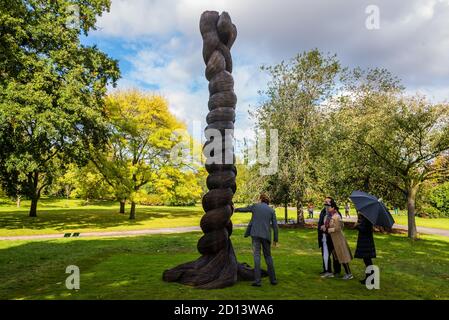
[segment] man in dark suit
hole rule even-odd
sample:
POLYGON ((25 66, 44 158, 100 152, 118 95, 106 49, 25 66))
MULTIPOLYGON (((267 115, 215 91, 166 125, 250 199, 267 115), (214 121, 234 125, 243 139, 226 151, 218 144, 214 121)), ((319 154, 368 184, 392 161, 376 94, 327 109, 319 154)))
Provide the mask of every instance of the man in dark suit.
POLYGON ((271 227, 273 228, 274 234, 273 245, 276 246, 278 239, 278 229, 276 217, 274 209, 269 206, 269 198, 265 194, 261 194, 259 203, 243 208, 239 208, 235 209, 235 212, 252 212, 252 217, 250 223, 249 223, 245 233, 245 237, 252 236, 252 245, 254 257, 255 273, 255 280, 252 286, 261 286, 261 269, 260 264, 261 256, 260 258, 261 246, 263 249, 263 254, 267 265, 267 269, 271 284, 277 284, 274 267, 273 260, 271 256, 271 227))
MULTIPOLYGON (((322 231, 322 226, 324 225, 327 212, 327 208, 336 203, 334 199, 330 197, 325 197, 324 207, 320 213, 318 224, 318 244, 321 249, 323 269, 323 271, 319 274, 323 277, 332 277, 341 273, 341 265, 336 258, 334 254, 332 254, 333 250, 333 245, 332 240, 329 234, 322 231), (332 272, 331 255, 333 259, 334 274, 332 272), (323 237, 325 237, 326 244, 323 244, 323 237)), ((339 212, 337 213, 341 216, 339 212)))

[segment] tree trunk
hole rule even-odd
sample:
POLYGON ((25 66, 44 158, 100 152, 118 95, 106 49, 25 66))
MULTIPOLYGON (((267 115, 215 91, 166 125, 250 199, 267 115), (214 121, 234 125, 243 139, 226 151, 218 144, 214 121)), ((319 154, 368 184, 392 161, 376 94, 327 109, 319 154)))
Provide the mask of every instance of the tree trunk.
POLYGON ((29 174, 28 179, 28 183, 30 187, 31 191, 31 204, 29 213, 29 217, 37 217, 37 204, 40 196, 40 192, 38 188, 39 176, 39 172, 34 172, 29 174))
POLYGON ((71 192, 71 187, 69 186, 65 186, 66 199, 69 200, 71 192))
POLYGON ((304 226, 305 225, 304 214, 302 206, 302 202, 299 200, 298 200, 296 205, 297 209, 297 223, 302 226, 304 226))
POLYGON ((134 220, 135 218, 135 212, 136 204, 133 200, 131 203, 131 206, 129 219, 134 220))
POLYGON ((125 212, 125 206, 126 200, 120 200, 120 209, 119 213, 124 214, 125 212))
POLYGON ((17 208, 20 208, 21 202, 21 195, 17 195, 16 200, 16 204, 17 208))
POLYGON ((288 202, 289 201, 285 200, 284 205, 284 210, 285 220, 285 224, 289 223, 288 222, 288 202))
POLYGON ((417 191, 418 187, 416 186, 410 188, 407 193, 407 199, 408 221, 408 237, 414 240, 417 239, 417 233, 415 217, 415 203, 417 191))
POLYGON ((36 195, 31 198, 31 204, 29 213, 29 217, 37 217, 37 209, 38 197, 36 195))
POLYGON ((254 272, 246 263, 238 264, 230 237, 232 233, 232 223, 230 219, 234 209, 232 199, 236 189, 235 179, 237 171, 235 165, 235 156, 232 141, 235 117, 236 96, 233 91, 232 64, 230 49, 236 37, 236 29, 226 11, 220 15, 215 11, 206 11, 201 15, 200 24, 200 29, 203 40, 203 57, 206 64, 205 76, 209 81, 209 112, 206 119, 208 125, 205 130, 207 140, 204 146, 203 152, 206 157, 207 182, 208 192, 203 196, 202 201, 203 208, 206 212, 201 219, 200 226, 204 233, 198 242, 197 247, 201 257, 194 261, 180 265, 163 273, 163 281, 174 281, 204 289, 222 288, 233 285, 237 280, 254 280, 254 272), (221 140, 221 151, 219 145, 221 140))

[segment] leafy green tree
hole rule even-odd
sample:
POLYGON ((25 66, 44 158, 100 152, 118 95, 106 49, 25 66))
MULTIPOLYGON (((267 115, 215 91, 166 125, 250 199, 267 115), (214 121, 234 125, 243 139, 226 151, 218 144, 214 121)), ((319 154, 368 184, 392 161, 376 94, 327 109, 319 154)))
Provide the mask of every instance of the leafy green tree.
POLYGON ((431 189, 429 196, 429 201, 431 205, 435 208, 443 215, 447 217, 449 216, 449 182, 445 182, 445 183, 440 184, 431 189))
POLYGON ((437 173, 438 173, 434 179, 430 179, 422 183, 417 194, 416 205, 418 216, 435 218, 444 216, 449 217, 449 195, 448 191, 449 163, 449 152, 447 152, 436 158, 432 165, 437 173))
POLYGON ((84 199, 87 203, 91 200, 115 200, 116 190, 106 182, 103 176, 97 169, 93 163, 90 160, 87 165, 83 167, 74 167, 74 182, 75 182, 73 190, 71 193, 73 197, 84 199))
POLYGON ((237 163, 236 166, 238 173, 236 177, 236 183, 237 187, 236 192, 234 195, 233 200, 236 203, 249 203, 254 201, 256 196, 254 191, 251 187, 257 184, 252 178, 251 172, 251 168, 249 165, 242 163, 237 163))
POLYGON ((346 151, 354 168, 360 169, 362 175, 369 178, 371 184, 370 189, 376 189, 382 193, 382 188, 389 190, 393 189, 401 193, 406 201, 406 205, 408 213, 408 236, 413 239, 417 238, 415 218, 416 210, 416 197, 420 187, 424 182, 437 177, 442 173, 433 164, 436 159, 449 149, 449 107, 444 104, 434 104, 420 96, 405 96, 399 87, 390 86, 392 82, 379 81, 369 83, 371 79, 384 80, 388 78, 388 73, 379 71, 369 73, 362 85, 354 86, 348 95, 340 99, 341 108, 332 120, 335 124, 333 134, 336 140, 345 141, 346 151), (385 90, 385 83, 389 83, 390 89, 385 90))
POLYGON ((80 167, 74 163, 69 164, 66 169, 61 169, 57 174, 57 176, 51 186, 45 188, 46 193, 58 196, 62 195, 68 199, 71 198, 80 198, 89 201, 95 199, 104 200, 106 199, 111 200, 115 199, 115 191, 105 180, 90 160, 85 166, 80 167))
POLYGON ((136 202, 143 186, 159 178, 158 173, 171 164, 171 151, 180 141, 181 137, 174 134, 176 130, 183 129, 184 125, 177 120, 169 111, 166 100, 159 96, 145 93, 135 90, 130 90, 112 93, 106 99, 107 116, 110 122, 109 129, 110 135, 106 152, 95 150, 95 146, 91 145, 92 160, 100 172, 111 185, 121 190, 124 198, 131 200, 130 219, 135 219, 136 202))
POLYGON ((77 186, 78 180, 80 178, 82 179, 78 173, 79 169, 75 163, 72 163, 65 166, 64 165, 65 169, 61 169, 55 177, 54 182, 50 186, 46 188, 45 192, 46 190, 50 194, 57 196, 63 195, 67 199, 71 198, 73 192, 77 186))
POLYGON ((179 168, 169 164, 158 171, 157 178, 147 184, 146 190, 151 193, 158 194, 163 203, 167 205, 173 205, 177 206, 184 205, 193 205, 200 200, 203 192, 200 182, 200 180, 205 180, 207 175, 204 168, 199 168, 195 169, 189 168, 179 168))
POLYGON ((376 96, 399 93, 403 88, 398 80, 385 69, 377 69, 363 70, 359 68, 351 70, 345 69, 341 76, 343 86, 328 100, 329 112, 323 112, 321 116, 322 120, 320 124, 321 142, 315 158, 317 181, 316 187, 323 193, 330 195, 341 202, 346 202, 352 191, 358 189, 373 193, 382 197, 385 202, 396 206, 403 202, 404 198, 402 194, 384 179, 384 172, 383 168, 375 165, 378 160, 374 154, 367 152, 362 154, 358 153, 353 141, 340 134, 341 128, 357 129, 357 120, 351 115, 341 113, 341 106, 350 104, 359 105, 369 96, 376 96))
POLYGON ((298 55, 289 63, 283 62, 277 65, 263 68, 268 71, 271 76, 271 80, 265 93, 268 98, 257 111, 256 115, 258 128, 267 131, 271 128, 278 129, 279 145, 279 169, 277 174, 267 178, 271 188, 278 190, 276 198, 282 197, 285 207, 290 200, 290 196, 295 200, 297 209, 298 223, 304 224, 303 204, 305 195, 314 185, 313 147, 319 142, 319 133, 317 129, 320 122, 320 115, 323 105, 335 89, 337 78, 341 69, 340 65, 335 56, 324 55, 316 49, 298 55))
POLYGON ((86 163, 88 156, 86 144, 89 141, 100 147, 103 143, 106 135, 103 110, 103 100, 108 84, 114 84, 119 76, 117 62, 109 58, 95 47, 81 45, 80 36, 95 28, 96 17, 109 8, 110 0, 63 0, 55 1, 33 0, 13 0, 0 2, 0 29, 2 33, 0 40, 0 121, 0 173, 2 184, 9 195, 23 194, 31 199, 30 216, 34 218, 37 214, 37 203, 41 195, 42 190, 53 182, 58 166, 73 162, 86 163), (73 7, 79 11, 78 23, 70 24, 73 19, 73 7))

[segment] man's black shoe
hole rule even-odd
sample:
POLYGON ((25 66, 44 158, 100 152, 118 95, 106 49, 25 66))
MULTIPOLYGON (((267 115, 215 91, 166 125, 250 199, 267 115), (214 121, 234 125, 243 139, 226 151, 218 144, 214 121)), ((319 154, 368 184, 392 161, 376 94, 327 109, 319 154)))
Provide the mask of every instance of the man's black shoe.
POLYGON ((279 283, 276 281, 271 281, 272 286, 273 285, 277 285, 279 283))
POLYGON ((257 287, 261 287, 261 283, 253 282, 252 285, 253 286, 257 287))

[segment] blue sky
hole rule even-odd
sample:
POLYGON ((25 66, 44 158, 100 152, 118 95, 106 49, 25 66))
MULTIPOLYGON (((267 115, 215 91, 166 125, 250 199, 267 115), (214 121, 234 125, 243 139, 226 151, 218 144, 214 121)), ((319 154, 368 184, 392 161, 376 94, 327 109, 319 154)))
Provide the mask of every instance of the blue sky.
POLYGON ((263 99, 257 92, 265 89, 268 78, 260 69, 261 64, 275 64, 291 58, 297 53, 315 48, 325 52, 335 53, 343 64, 350 67, 385 67, 400 78, 411 93, 418 92, 426 94, 435 101, 447 101, 449 89, 449 0, 397 0, 393 1, 349 0, 342 1, 320 0, 177 0, 112 0, 111 10, 97 20, 98 29, 82 40, 86 44, 94 44, 114 58, 119 60, 122 75, 117 88, 136 87, 161 94, 167 98, 171 111, 191 128, 194 121, 201 121, 204 125, 208 95, 201 50, 202 42, 198 26, 200 14, 205 10, 228 11, 237 27, 238 35, 233 50, 235 90, 238 97, 236 124, 236 137, 252 136, 252 121, 247 113, 263 99), (372 30, 366 29, 366 7, 373 4, 379 8, 379 29, 372 30))

